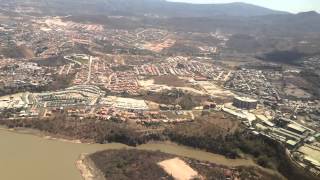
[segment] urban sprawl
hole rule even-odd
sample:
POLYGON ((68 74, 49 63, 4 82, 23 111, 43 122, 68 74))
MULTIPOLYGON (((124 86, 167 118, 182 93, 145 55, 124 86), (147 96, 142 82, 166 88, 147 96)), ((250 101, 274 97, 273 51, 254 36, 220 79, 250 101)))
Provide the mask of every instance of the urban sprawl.
MULTIPOLYGON (((117 29, 109 29, 101 25, 93 24, 85 24, 63 20, 59 17, 39 17, 32 19, 32 23, 18 20, 13 23, 6 23, 0 24, 0 47, 19 47, 25 56, 11 58, 1 55, 0 68, 0 83, 1 87, 0 108, 3 118, 8 120, 40 118, 44 119, 53 117, 63 112, 69 117, 86 118, 91 117, 106 121, 111 121, 127 123, 134 123, 144 126, 161 123, 172 124, 183 123, 193 121, 202 113, 207 112, 214 113, 218 111, 237 117, 251 134, 272 139, 284 145, 287 149, 287 156, 299 167, 304 168, 316 175, 320 175, 320 101, 302 89, 297 89, 294 84, 290 83, 290 78, 299 73, 300 69, 293 67, 264 62, 258 62, 254 65, 249 63, 238 65, 222 63, 223 58, 227 58, 228 49, 226 45, 231 35, 220 31, 209 33, 210 37, 216 40, 215 45, 201 44, 194 45, 198 52, 197 56, 182 54, 172 54, 167 50, 174 46, 185 35, 163 29, 150 28, 129 30, 117 29), (160 103, 152 98, 143 98, 160 96, 160 98, 179 97, 181 94, 203 98, 200 102, 191 107, 181 104, 160 103), (87 48, 89 52, 81 51, 83 47, 87 48)), ((319 66, 319 58, 315 57, 310 59, 306 59, 304 63, 313 66, 319 66)), ((195 33, 189 36, 200 36, 195 33)))

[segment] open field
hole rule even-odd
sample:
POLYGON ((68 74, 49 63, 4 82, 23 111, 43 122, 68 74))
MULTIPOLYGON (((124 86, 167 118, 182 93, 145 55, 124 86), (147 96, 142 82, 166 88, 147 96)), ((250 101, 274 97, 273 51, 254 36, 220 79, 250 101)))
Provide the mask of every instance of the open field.
POLYGON ((144 48, 158 53, 162 51, 163 49, 172 47, 175 43, 176 41, 172 39, 168 39, 163 42, 159 43, 149 43, 144 45, 144 48))

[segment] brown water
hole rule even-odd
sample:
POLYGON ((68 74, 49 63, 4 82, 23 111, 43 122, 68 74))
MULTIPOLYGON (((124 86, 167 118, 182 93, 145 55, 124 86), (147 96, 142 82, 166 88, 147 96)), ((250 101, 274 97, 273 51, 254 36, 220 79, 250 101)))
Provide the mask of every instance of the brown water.
MULTIPOLYGON (((5 130, 0 130, 0 179, 3 180, 81 180, 80 174, 75 165, 75 162, 81 153, 92 153, 99 150, 108 149, 116 149, 127 148, 127 146, 122 144, 113 143, 101 145, 99 144, 79 144, 68 142, 64 142, 57 140, 51 140, 33 135, 12 132, 5 130)), ((223 156, 205 152, 198 150, 182 146, 165 144, 146 144, 138 147, 138 149, 151 150, 158 150, 169 153, 193 158, 201 160, 205 160, 219 164, 232 165, 253 165, 253 161, 240 159, 234 160, 227 159, 223 156)))

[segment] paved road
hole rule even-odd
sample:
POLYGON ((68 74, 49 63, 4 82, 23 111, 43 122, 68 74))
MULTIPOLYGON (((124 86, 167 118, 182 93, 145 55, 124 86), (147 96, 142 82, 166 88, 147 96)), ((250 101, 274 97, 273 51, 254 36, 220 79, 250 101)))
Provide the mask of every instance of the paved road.
POLYGON ((89 69, 87 81, 83 84, 87 84, 90 83, 91 77, 92 66, 92 62, 93 60, 91 55, 89 58, 89 69))

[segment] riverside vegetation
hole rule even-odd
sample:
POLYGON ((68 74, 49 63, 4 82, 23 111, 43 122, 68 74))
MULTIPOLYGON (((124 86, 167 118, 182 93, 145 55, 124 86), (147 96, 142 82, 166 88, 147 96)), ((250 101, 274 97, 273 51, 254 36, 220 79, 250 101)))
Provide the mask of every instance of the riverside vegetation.
POLYGON ((197 148, 224 155, 230 158, 245 157, 250 157, 263 167, 277 170, 289 179, 305 178, 304 172, 298 171, 293 171, 294 166, 290 166, 290 162, 286 157, 284 148, 276 142, 248 133, 238 120, 224 113, 219 112, 217 113, 211 113, 203 115, 195 121, 173 125, 158 124, 153 126, 143 127, 127 123, 122 123, 115 121, 104 121, 93 119, 84 119, 72 118, 62 115, 45 120, 34 119, 24 120, 1 120, 0 124, 8 126, 10 128, 31 128, 40 130, 51 135, 72 139, 80 139, 83 141, 88 141, 100 143, 117 142, 133 146, 146 143, 150 141, 162 141, 169 140, 176 143, 197 148), (151 130, 160 127, 164 129, 162 132, 149 133, 142 133, 147 129, 151 130))

